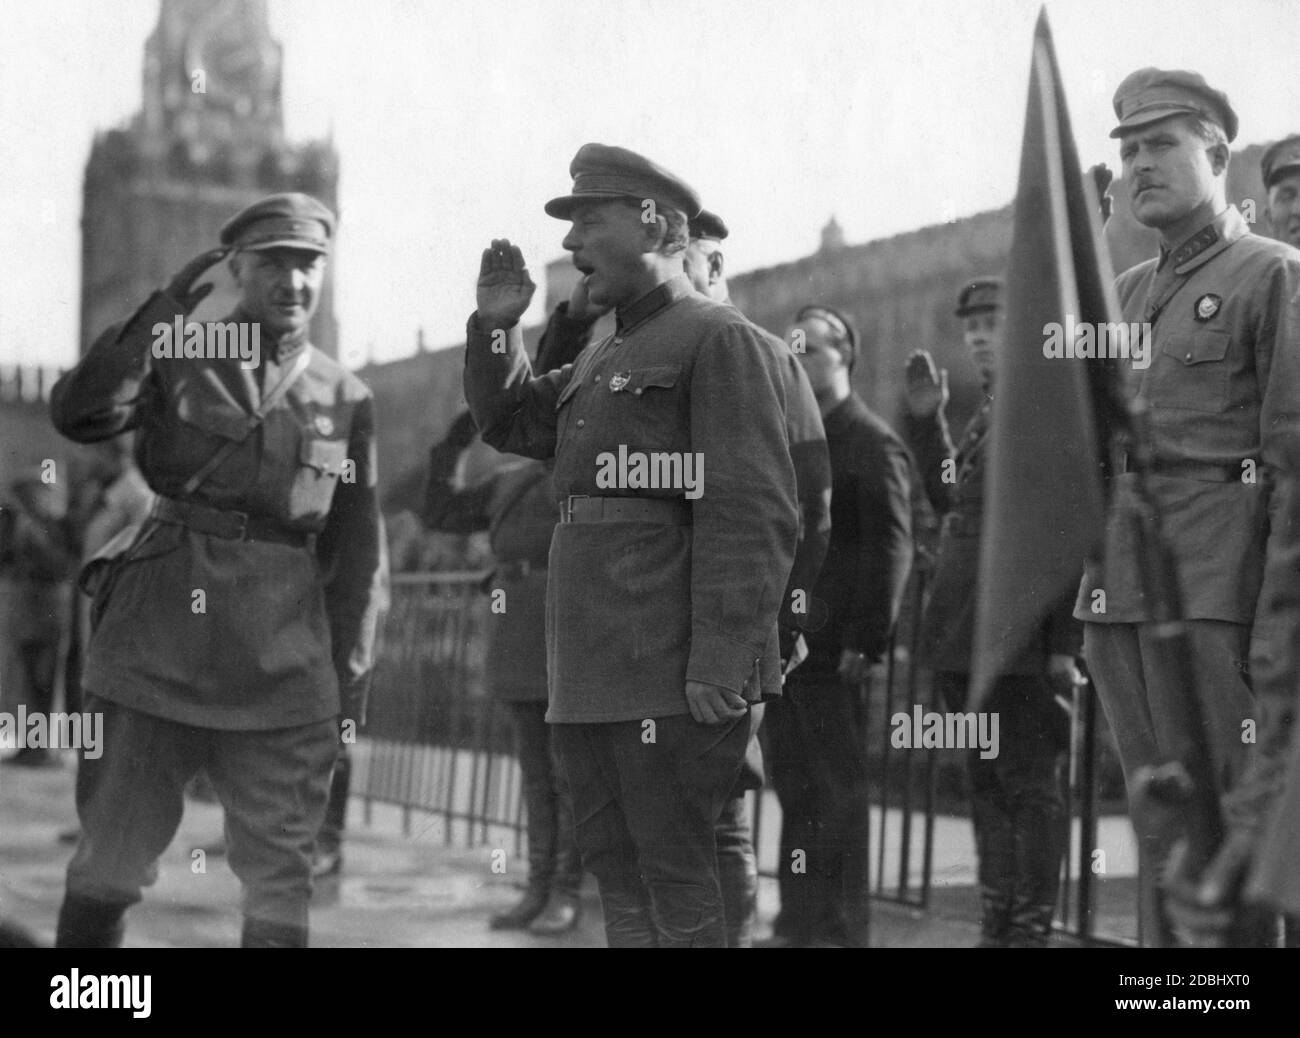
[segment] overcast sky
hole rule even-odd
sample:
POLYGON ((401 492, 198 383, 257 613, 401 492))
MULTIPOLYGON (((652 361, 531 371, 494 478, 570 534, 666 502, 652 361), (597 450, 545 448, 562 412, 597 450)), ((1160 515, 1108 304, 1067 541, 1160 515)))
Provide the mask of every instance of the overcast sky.
MULTIPOLYGON (((854 244, 1006 204, 1014 194, 1036 0, 550 0, 544 3, 428 0, 270 0, 272 31, 285 46, 284 99, 288 136, 297 141, 333 132, 341 157, 337 308, 344 360, 391 359, 412 353, 419 324, 433 346, 455 344, 471 308, 479 252, 492 236, 510 236, 521 245, 539 283, 544 263, 558 256, 565 225, 542 214, 543 201, 567 190, 570 157, 584 141, 616 143, 641 151, 686 177, 733 228, 726 252, 733 272, 795 259, 816 249, 820 229, 833 213, 854 244)), ((0 362, 66 364, 75 359, 78 334, 80 194, 93 132, 121 124, 140 108, 143 43, 157 20, 158 0, 0 0, 0 362)), ((1300 128, 1300 6, 1292 0, 1057 0, 1048 6, 1082 160, 1117 164, 1110 96, 1123 75, 1142 65, 1195 68, 1228 94, 1242 119, 1237 145, 1266 141, 1300 128)))

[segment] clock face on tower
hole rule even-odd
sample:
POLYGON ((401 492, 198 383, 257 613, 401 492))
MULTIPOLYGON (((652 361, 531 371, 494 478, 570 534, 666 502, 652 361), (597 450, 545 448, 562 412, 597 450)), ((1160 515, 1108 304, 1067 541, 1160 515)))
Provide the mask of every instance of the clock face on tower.
POLYGON ((277 85, 277 52, 269 38, 259 38, 254 27, 244 20, 241 0, 219 0, 206 8, 186 35, 183 51, 185 90, 202 98, 204 106, 224 111, 241 118, 247 118, 265 113, 277 85))

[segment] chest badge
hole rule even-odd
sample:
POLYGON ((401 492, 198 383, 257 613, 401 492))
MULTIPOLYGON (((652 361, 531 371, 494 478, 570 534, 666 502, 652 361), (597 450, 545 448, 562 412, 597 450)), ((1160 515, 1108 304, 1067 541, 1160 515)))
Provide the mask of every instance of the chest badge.
POLYGON ((626 373, 615 373, 611 378, 609 385, 611 392, 620 392, 626 387, 630 380, 630 372, 626 373))
POLYGON ((322 414, 317 414, 314 419, 314 426, 317 432, 322 436, 330 436, 334 430, 334 424, 332 420, 328 415, 322 414))
POLYGON ((1219 295, 1207 293, 1195 301, 1195 319, 1200 322, 1207 322, 1217 314, 1222 304, 1222 299, 1219 295))

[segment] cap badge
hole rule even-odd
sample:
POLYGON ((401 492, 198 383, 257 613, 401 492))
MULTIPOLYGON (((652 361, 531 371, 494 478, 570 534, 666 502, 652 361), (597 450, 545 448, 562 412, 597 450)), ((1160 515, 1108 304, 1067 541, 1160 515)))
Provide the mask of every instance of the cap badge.
POLYGON ((328 415, 322 414, 317 414, 314 419, 314 425, 318 433, 322 436, 330 436, 334 430, 334 424, 332 420, 328 415))
POLYGON ((1195 302, 1195 317, 1198 322, 1207 322, 1217 314, 1222 304, 1222 299, 1219 295, 1206 293, 1195 302))

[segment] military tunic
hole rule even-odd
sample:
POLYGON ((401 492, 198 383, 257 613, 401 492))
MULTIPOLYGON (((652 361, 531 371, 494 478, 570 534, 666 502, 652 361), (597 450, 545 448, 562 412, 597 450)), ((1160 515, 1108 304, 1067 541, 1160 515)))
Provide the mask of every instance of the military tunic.
POLYGON ((599 454, 620 450, 703 454, 703 495, 691 503, 691 525, 626 522, 568 523, 557 526, 550 550, 547 616, 552 723, 610 722, 688 714, 684 682, 694 680, 759 698, 759 671, 762 694, 779 695, 776 619, 792 560, 798 520, 778 353, 737 311, 703 298, 679 274, 620 312, 618 330, 559 370, 533 379, 517 327, 508 333, 508 351, 494 354, 489 331, 469 320, 465 393, 485 441, 503 451, 556 460, 554 480, 558 504, 571 495, 685 498, 681 488, 611 490, 598 486, 599 454))
POLYGON ((228 441, 243 436, 264 393, 269 393, 302 349, 310 351, 310 365, 263 421, 188 499, 211 508, 239 511, 301 539, 299 544, 257 539, 228 539, 185 526, 151 521, 133 561, 123 566, 86 659, 84 687, 118 704, 189 726, 233 730, 288 728, 328 719, 344 710, 358 718, 372 662, 377 617, 386 600, 386 554, 377 499, 372 397, 363 383, 305 341, 278 355, 265 335, 261 369, 245 370, 232 359, 155 359, 150 350, 155 322, 171 323, 183 309, 163 293, 155 293, 122 328, 110 328, 52 391, 52 419, 61 433, 78 442, 93 442, 139 428, 136 455, 140 470, 154 492, 178 499, 185 483, 228 441))
MULTIPOLYGON (((1252 234, 1238 211, 1231 206, 1163 260, 1151 259, 1120 275, 1115 286, 1125 323, 1153 323, 1149 368, 1139 369, 1123 361, 1127 391, 1150 404, 1151 434, 1158 465, 1150 487, 1161 513, 1164 533, 1176 559, 1186 617, 1252 625, 1260 602, 1266 552, 1270 550, 1270 488, 1279 463, 1277 438, 1300 414, 1300 252, 1284 244, 1252 234)), ((1105 567, 1090 566, 1081 585, 1074 616, 1093 623, 1144 622, 1152 617, 1140 584, 1141 568, 1131 528, 1123 519, 1133 476, 1119 475, 1106 534, 1105 567), (1105 612, 1093 612, 1093 590, 1105 590, 1105 612)))
MULTIPOLYGON (((942 521, 940 542, 919 633, 919 662, 936 671, 965 675, 970 673, 973 648, 981 533, 983 526, 988 434, 993 397, 985 395, 980 407, 968 423, 957 446, 952 443, 942 411, 929 418, 906 417, 904 429, 920 470, 927 496, 942 521), (949 461, 952 479, 944 479, 949 461)), ((1049 654, 1077 655, 1079 648, 1079 629, 1070 618, 1067 599, 1048 616, 1039 634, 1003 673, 1037 677, 1046 674, 1049 654)))

